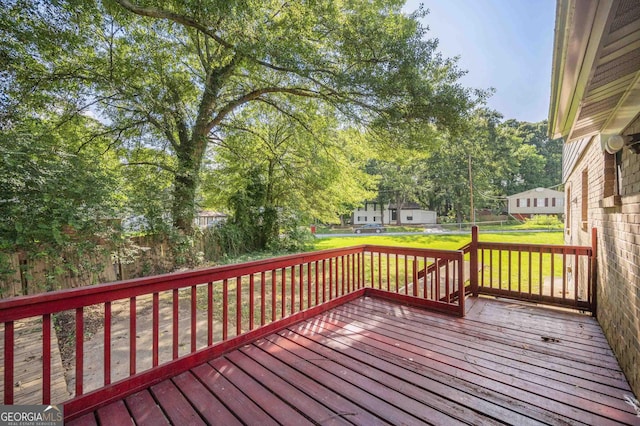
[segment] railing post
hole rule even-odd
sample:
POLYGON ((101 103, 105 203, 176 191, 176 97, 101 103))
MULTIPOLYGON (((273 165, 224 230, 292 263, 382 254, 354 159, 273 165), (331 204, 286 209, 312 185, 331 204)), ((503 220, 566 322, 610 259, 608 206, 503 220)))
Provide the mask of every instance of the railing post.
POLYGON ((470 248, 470 283, 471 291, 473 296, 478 296, 478 226, 474 225, 471 230, 471 236, 472 238, 470 248))
POLYGON ((592 245, 591 264, 591 281, 589 284, 590 290, 592 294, 591 302, 592 316, 595 317, 597 316, 597 273, 598 269, 597 264, 597 228, 593 227, 592 230, 591 241, 592 245))
POLYGON ((464 283, 463 271, 464 257, 464 251, 459 251, 458 263, 457 268, 458 266, 458 286, 459 294, 458 298, 459 302, 459 309, 460 317, 464 317, 466 313, 465 308, 465 303, 466 291, 464 283))

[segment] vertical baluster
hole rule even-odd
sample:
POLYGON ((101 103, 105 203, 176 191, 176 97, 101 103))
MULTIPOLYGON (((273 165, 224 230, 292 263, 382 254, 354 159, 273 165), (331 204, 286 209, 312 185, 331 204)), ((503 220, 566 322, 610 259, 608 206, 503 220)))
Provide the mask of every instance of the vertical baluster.
POLYGON ((213 282, 208 282, 207 287, 207 345, 210 346, 213 344, 213 308, 214 310, 213 301, 213 282))
POLYGON ((389 291, 390 291, 391 288, 390 283, 390 263, 389 254, 387 253, 385 253, 386 263, 386 290, 389 291))
POLYGON ((196 352, 197 334, 197 288, 194 284, 191 288, 191 342, 190 340, 191 346, 191 352, 196 352))
POLYGON ((555 297, 554 288, 554 284, 555 276, 554 272, 555 262, 555 252, 554 248, 551 248, 551 261, 550 259, 551 267, 551 276, 550 280, 551 280, 550 286, 551 290, 551 297, 555 297))
POLYGON ((249 330, 253 330, 254 326, 255 303, 254 299, 255 281, 253 272, 249 277, 249 330))
POLYGON ((152 298, 152 350, 152 366, 155 367, 159 364, 159 293, 155 292, 152 298))
POLYGON ((295 299, 296 293, 296 282, 295 278, 296 274, 296 267, 294 264, 291 268, 290 290, 291 294, 291 299, 290 314, 294 314, 295 312, 296 298, 295 299))
POLYGON ((465 288, 463 278, 463 267, 464 257, 461 252, 457 262, 458 269, 457 274, 457 279, 459 295, 458 298, 459 307, 460 311, 459 311, 461 316, 465 316, 465 288))
POLYGON ((226 341, 228 337, 228 279, 224 278, 223 281, 223 291, 222 312, 223 316, 222 321, 222 341, 226 341))
POLYGON ((378 253, 378 278, 378 287, 376 288, 382 289, 382 253, 378 253))
POLYGON ((489 277, 489 284, 490 288, 493 288, 493 274, 494 276, 493 263, 494 251, 493 249, 489 249, 489 268, 490 272, 489 277))
POLYGON ((75 372, 75 393, 77 397, 83 394, 83 344, 84 338, 83 333, 84 329, 83 312, 83 306, 76 309, 75 318, 76 349, 75 372))
POLYGON ((323 259, 322 262, 322 298, 323 304, 326 300, 326 259, 323 259))
POLYGON ((43 370, 42 395, 42 404, 50 405, 51 385, 51 314, 44 314, 43 317, 42 327, 43 333, 43 350, 42 354, 43 370))
POLYGON ((308 263, 307 264, 307 308, 311 308, 313 306, 312 301, 312 273, 311 275, 312 267, 312 263, 310 262, 308 263))
POLYGON ((498 288, 501 289, 503 288, 502 271, 502 259, 503 255, 501 249, 499 249, 498 252, 498 288))
POLYGON ((276 303, 277 287, 276 285, 277 281, 276 277, 277 273, 276 270, 272 270, 271 273, 271 322, 276 321, 277 317, 277 301, 276 303))
POLYGON ((539 295, 543 295, 543 288, 544 284, 543 277, 543 249, 541 246, 539 249, 539 295))
POLYGON ((333 258, 330 258, 329 261, 329 300, 333 300, 333 258))
POLYGON ((533 282, 532 281, 532 252, 531 248, 527 248, 528 258, 528 272, 529 290, 528 292, 530 296, 532 293, 533 282))
POLYGON ((398 261, 398 255, 396 252, 395 257, 395 293, 399 293, 399 280, 398 261))
POLYGON ((408 255, 405 254, 404 257, 404 281, 405 295, 408 295, 408 288, 409 284, 408 279, 408 255))
POLYGON ((135 297, 131 297, 129 301, 129 311, 130 328, 129 332, 130 336, 130 346, 129 350, 130 360, 129 359, 130 367, 129 376, 135 375, 136 371, 136 336, 137 332, 136 321, 137 320, 136 299, 135 297))
POLYGON ((512 279, 511 281, 512 273, 512 249, 508 247, 508 274, 507 278, 508 282, 508 287, 509 291, 513 290, 511 285, 512 279))
POLYGON ((104 355, 104 384, 105 386, 111 383, 111 302, 105 302, 104 332, 104 345, 103 349, 104 355))
POLYGON ((578 302, 579 296, 579 270, 578 263, 579 257, 577 249, 574 253, 574 301, 578 302))
MULTIPOLYGON (((423 284, 423 298, 427 299, 428 297, 429 299, 429 290, 427 287, 428 283, 427 270, 427 264, 428 260, 426 256, 422 258, 423 264, 423 266, 420 266, 419 269, 420 271, 424 271, 423 284)), ((433 299, 433 293, 434 295, 433 288, 434 284, 432 280, 431 285, 431 299, 433 299)))
POLYGON ((319 269, 318 271, 319 262, 315 260, 314 267, 314 273, 315 293, 315 305, 319 305, 319 276, 319 269))
POLYGON ((480 249, 481 259, 481 263, 480 270, 482 271, 481 276, 481 287, 484 287, 485 285, 485 277, 484 258, 485 251, 484 249, 480 249))
MULTIPOLYGON (((445 292, 444 299, 446 303, 450 303, 451 301, 451 282, 455 283, 456 277, 456 271, 457 270, 453 269, 453 277, 450 277, 449 264, 447 264, 445 279, 445 284, 444 288, 445 292)), ((440 300, 439 296, 437 300, 440 300)))
POLYGON ((304 285, 304 264, 300 264, 299 267, 299 284, 298 282, 299 290, 299 311, 305 310, 304 309, 304 289, 303 291, 304 285))
POLYGON ((418 268, 417 262, 417 258, 413 255, 412 267, 412 271, 413 291, 413 296, 417 298, 418 292, 418 272, 417 268, 418 268))
POLYGON ((374 253, 372 249, 370 252, 370 285, 368 285, 372 288, 375 288, 374 271, 375 273, 374 262, 374 253))
POLYGON ((345 293, 345 255, 341 256, 341 295, 344 295, 345 293))
POLYGON ((4 323, 4 400, 4 405, 13 405, 14 389, 13 390, 14 383, 14 322, 12 321, 8 321, 4 323))
POLYGON ((236 337, 242 333, 242 277, 236 277, 236 337))
POLYGON ((431 295, 432 293, 432 300, 440 300, 440 282, 442 279, 442 275, 441 271, 443 262, 446 268, 447 266, 444 259, 440 259, 436 257, 433 260, 433 264, 435 267, 435 277, 431 284, 433 289, 431 295), (435 299, 433 297, 434 292, 436 296, 435 299))
POLYGON ((261 320, 260 322, 261 326, 264 326, 266 322, 266 315, 265 311, 266 307, 266 289, 265 284, 266 286, 266 280, 265 282, 266 276, 265 271, 262 271, 261 274, 260 278, 261 284, 261 320))
POLYGON ((563 273, 562 280, 562 296, 563 300, 566 299, 566 296, 568 292, 567 287, 567 252, 565 248, 563 248, 562 253, 562 269, 563 273))
POLYGON ((340 292, 340 279, 342 278, 340 275, 340 270, 339 266, 340 262, 340 258, 336 256, 336 262, 335 266, 336 270, 336 276, 335 274, 336 280, 336 284, 335 293, 333 293, 335 297, 338 297, 338 293, 340 292))
POLYGON ((282 317, 283 319, 286 314, 286 268, 282 268, 281 271, 281 319, 282 317))
POLYGON ((520 293, 522 292, 521 287, 521 282, 522 262, 522 249, 519 245, 518 250, 518 270, 517 268, 518 274, 518 292, 520 293))
POLYGON ((172 352, 173 359, 177 359, 179 354, 178 336, 179 314, 179 293, 178 289, 173 289, 172 296, 172 309, 173 313, 172 318, 172 337, 173 345, 172 352))

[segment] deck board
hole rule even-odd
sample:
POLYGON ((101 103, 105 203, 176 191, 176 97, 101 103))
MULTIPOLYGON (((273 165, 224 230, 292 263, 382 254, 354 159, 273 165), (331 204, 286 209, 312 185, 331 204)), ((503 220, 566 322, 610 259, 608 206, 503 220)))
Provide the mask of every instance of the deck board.
POLYGON ((442 424, 511 424, 524 425, 557 424, 637 425, 640 421, 623 397, 632 393, 595 320, 585 315, 484 298, 469 299, 467 317, 457 318, 372 297, 363 297, 253 342, 126 398, 125 403, 111 404, 82 419, 107 424, 108 416, 130 415, 139 424, 145 424, 143 415, 173 424, 442 424), (543 340, 545 336, 557 338, 557 342, 543 340))

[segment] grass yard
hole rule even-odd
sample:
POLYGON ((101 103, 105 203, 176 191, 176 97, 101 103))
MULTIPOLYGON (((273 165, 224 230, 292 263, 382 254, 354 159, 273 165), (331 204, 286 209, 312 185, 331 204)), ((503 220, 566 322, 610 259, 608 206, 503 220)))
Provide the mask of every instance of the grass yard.
MULTIPOLYGON (((456 250, 470 242, 470 235, 436 234, 418 234, 416 235, 405 235, 399 236, 381 235, 343 237, 335 237, 317 238, 312 250, 319 250, 348 247, 366 244, 388 246, 398 246, 416 248, 427 248, 447 250, 456 250)), ((501 242, 531 244, 556 244, 560 245, 564 243, 562 231, 555 232, 542 232, 480 233, 480 241, 493 242, 501 242)))

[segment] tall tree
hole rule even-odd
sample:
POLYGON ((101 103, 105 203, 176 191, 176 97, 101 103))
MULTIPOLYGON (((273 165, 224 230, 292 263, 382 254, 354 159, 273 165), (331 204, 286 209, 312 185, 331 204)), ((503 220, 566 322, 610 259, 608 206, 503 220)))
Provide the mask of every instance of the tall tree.
POLYGON ((172 211, 174 225, 185 231, 191 230, 201 167, 211 140, 221 136, 233 113, 254 102, 278 110, 285 110, 295 97, 312 98, 337 107, 342 117, 391 127, 398 122, 428 123, 443 129, 455 127, 476 96, 456 83, 461 74, 453 61, 443 59, 436 51, 436 42, 424 39, 426 34, 417 19, 423 12, 408 16, 401 12, 402 1, 386 0, 373 2, 328 0, 313 2, 287 2, 280 0, 207 1, 187 0, 168 2, 118 0, 42 2, 35 0, 6 0, 0 14, 2 44, 0 57, 10 65, 2 72, 13 87, 6 99, 0 99, 5 115, 26 100, 52 106, 66 114, 75 114, 91 106, 110 127, 114 140, 125 140, 128 130, 134 128, 147 135, 140 143, 170 153, 174 162, 153 165, 173 174, 172 211))
POLYGON ((230 207, 232 221, 248 239, 247 246, 256 249, 263 249, 278 238, 279 232, 284 224, 296 225, 315 219, 325 223, 335 221, 344 208, 355 204, 368 197, 374 180, 362 171, 366 156, 361 135, 354 130, 338 130, 338 124, 330 110, 319 110, 314 100, 298 101, 294 103, 296 111, 283 112, 248 106, 225 127, 225 136, 207 168, 203 188, 204 204, 218 208, 230 207))

